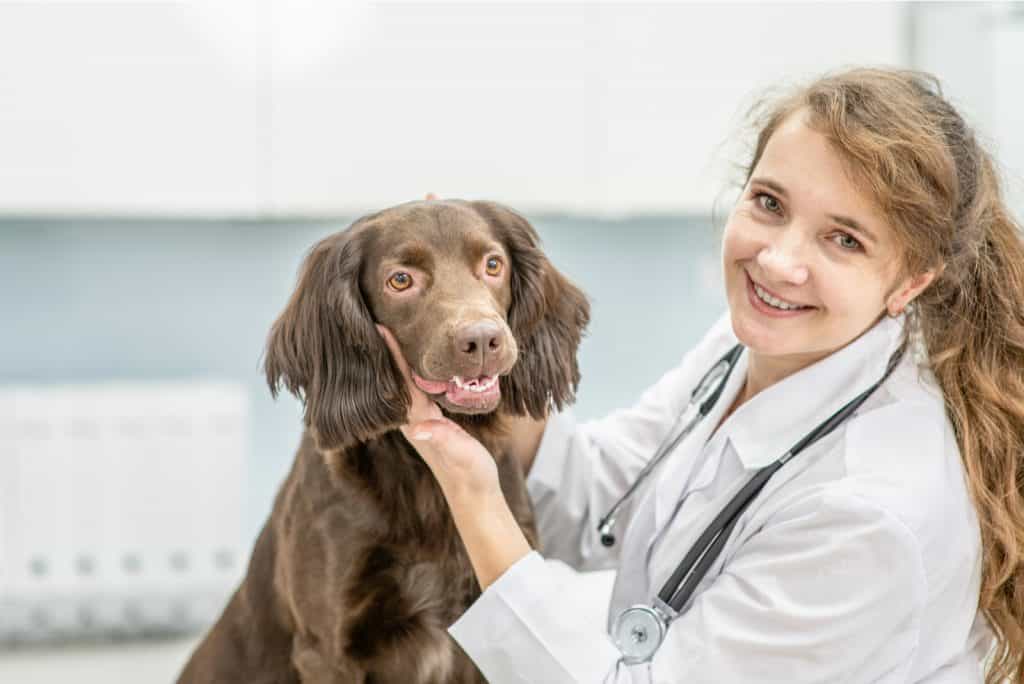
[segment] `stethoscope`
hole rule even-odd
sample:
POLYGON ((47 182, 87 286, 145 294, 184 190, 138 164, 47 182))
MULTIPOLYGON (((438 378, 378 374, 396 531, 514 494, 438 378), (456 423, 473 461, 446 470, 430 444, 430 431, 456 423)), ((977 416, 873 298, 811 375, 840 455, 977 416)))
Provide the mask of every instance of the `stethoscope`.
MULTIPOLYGON (((890 374, 904 353, 902 347, 890 358, 886 371, 880 379, 817 426, 774 462, 758 470, 724 507, 703 532, 665 583, 652 603, 635 605, 620 612, 613 623, 612 638, 622 655, 617 664, 633 665, 649 663, 664 640, 669 625, 677 617, 699 583, 719 555, 739 517, 776 471, 804 449, 830 433, 860 406, 890 374)), ((714 407, 743 349, 738 343, 708 370, 691 394, 690 400, 651 459, 626 492, 600 521, 598 528, 603 546, 611 546, 616 542, 612 531, 618 511, 661 460, 677 446, 714 407), (676 432, 681 423, 684 427, 676 432)))

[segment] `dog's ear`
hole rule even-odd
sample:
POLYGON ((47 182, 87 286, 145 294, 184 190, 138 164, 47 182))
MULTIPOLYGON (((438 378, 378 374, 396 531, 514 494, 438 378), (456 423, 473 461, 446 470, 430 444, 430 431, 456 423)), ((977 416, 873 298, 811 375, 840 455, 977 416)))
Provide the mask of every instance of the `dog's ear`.
POLYGON ((302 264, 297 286, 284 310, 272 326, 265 351, 264 371, 272 394, 275 398, 282 385, 304 403, 304 423, 310 427, 319 447, 323 449, 345 448, 361 441, 366 441, 400 425, 407 415, 410 399, 386 345, 376 328, 360 289, 360 276, 365 238, 358 222, 347 230, 324 239, 314 246, 302 264))
POLYGON ((589 320, 589 303, 585 295, 553 266, 540 249, 538 234, 525 218, 504 206, 490 202, 469 202, 470 206, 487 220, 508 251, 511 259, 511 302, 508 321, 519 348, 519 357, 510 374, 501 378, 501 391, 506 400, 504 409, 513 414, 529 414, 536 419, 545 415, 550 404, 559 409, 573 402, 580 377, 577 360, 577 350, 589 320))

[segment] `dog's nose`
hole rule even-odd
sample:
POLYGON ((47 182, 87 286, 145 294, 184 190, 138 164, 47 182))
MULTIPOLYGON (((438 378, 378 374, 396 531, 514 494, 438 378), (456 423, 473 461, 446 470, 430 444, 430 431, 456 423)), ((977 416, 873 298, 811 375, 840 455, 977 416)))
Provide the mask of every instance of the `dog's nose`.
POLYGON ((468 356, 482 361, 489 356, 501 351, 502 339, 501 331, 496 323, 484 320, 462 326, 455 334, 455 345, 460 357, 468 356))

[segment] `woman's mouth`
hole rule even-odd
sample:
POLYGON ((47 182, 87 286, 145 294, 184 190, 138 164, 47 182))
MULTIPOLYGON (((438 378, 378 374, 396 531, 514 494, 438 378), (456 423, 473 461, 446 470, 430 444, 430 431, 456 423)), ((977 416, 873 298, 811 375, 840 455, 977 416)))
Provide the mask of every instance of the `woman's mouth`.
POLYGON ((784 300, 776 296, 752 280, 748 273, 744 270, 747 286, 748 299, 755 310, 770 317, 781 318, 787 318, 797 316, 816 309, 816 306, 802 305, 784 300))

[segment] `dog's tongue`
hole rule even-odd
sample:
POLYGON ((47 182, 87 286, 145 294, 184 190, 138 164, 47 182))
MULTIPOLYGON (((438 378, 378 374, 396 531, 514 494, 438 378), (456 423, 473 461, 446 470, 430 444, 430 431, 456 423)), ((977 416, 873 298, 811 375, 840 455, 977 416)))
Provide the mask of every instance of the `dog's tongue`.
POLYGON ((431 381, 423 378, 412 372, 412 376, 415 383, 420 389, 429 394, 438 394, 444 392, 448 389, 449 382, 443 381, 431 381))

